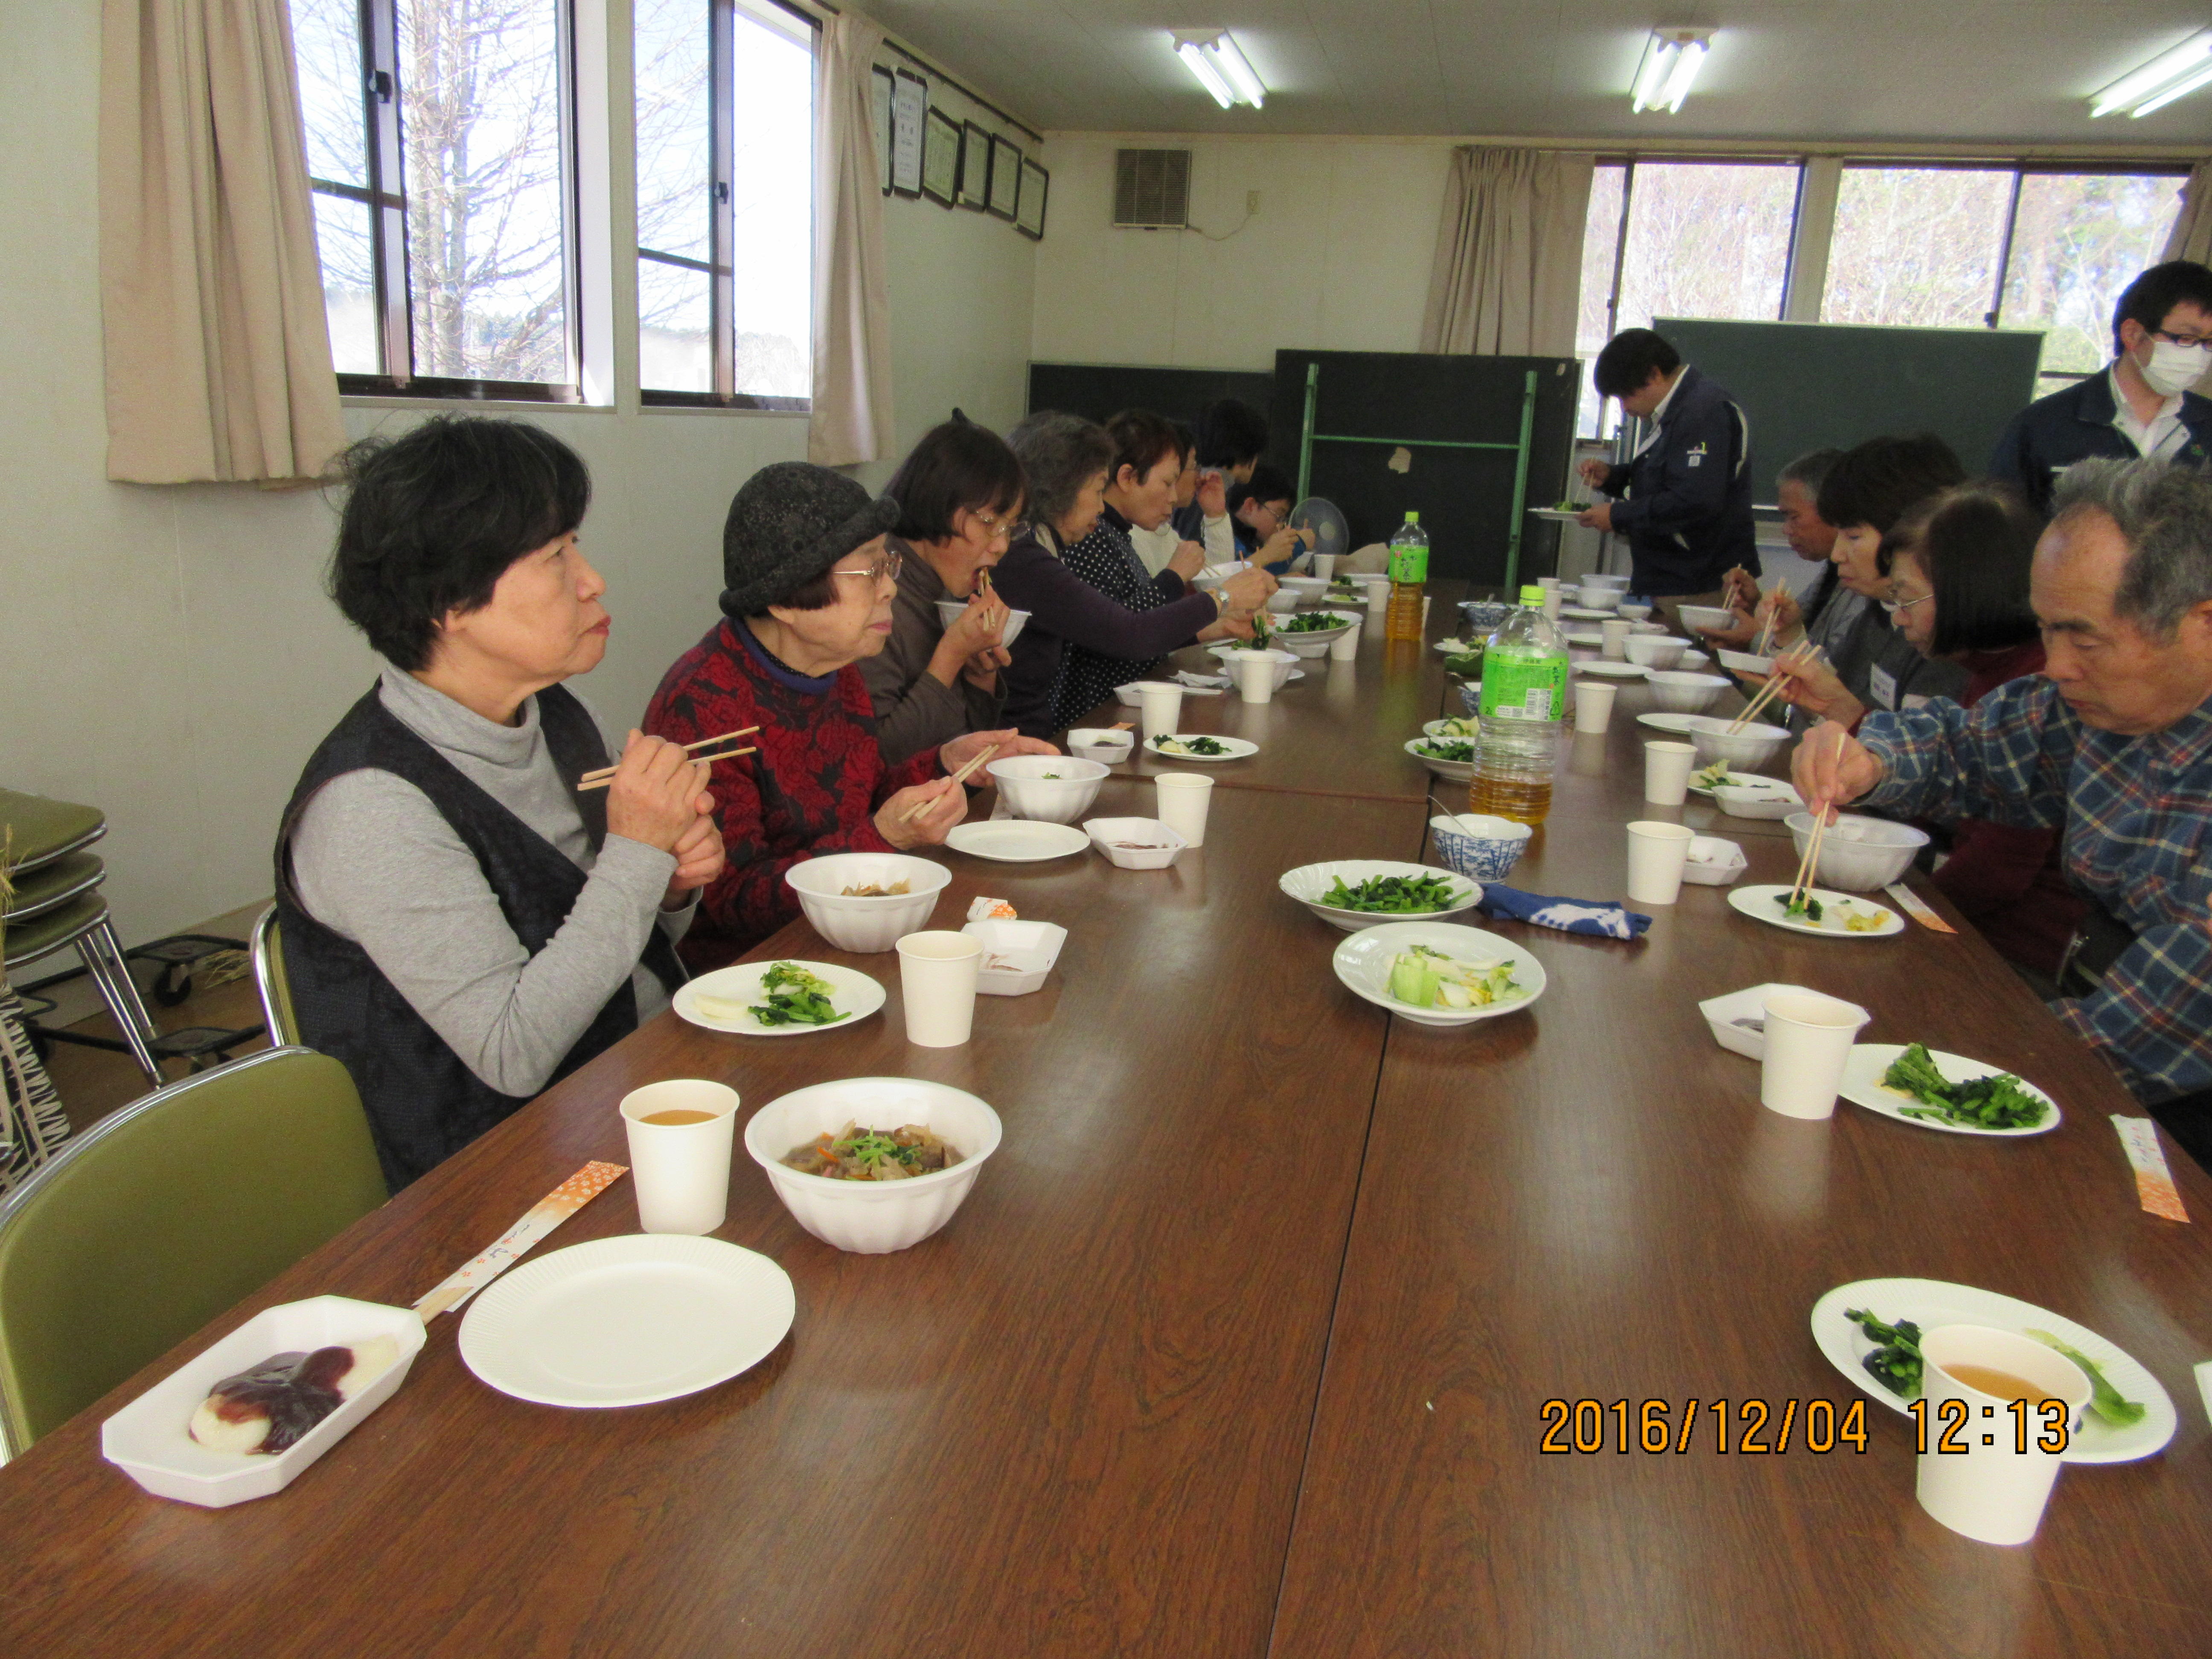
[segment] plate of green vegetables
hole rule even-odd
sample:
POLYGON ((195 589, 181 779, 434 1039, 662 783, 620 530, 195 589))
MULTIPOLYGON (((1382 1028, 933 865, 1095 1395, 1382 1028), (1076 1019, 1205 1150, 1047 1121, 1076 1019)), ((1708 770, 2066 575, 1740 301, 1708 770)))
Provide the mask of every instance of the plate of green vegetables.
POLYGON ((1452 872, 1431 866, 1398 861, 1346 860, 1312 864, 1285 872, 1279 883, 1281 890, 1335 926, 1350 933, 1388 921, 1433 918, 1468 909, 1480 902, 1482 890, 1478 884, 1452 872))
POLYGON ((2063 1461, 2078 1463, 2117 1463, 2149 1456, 2166 1446, 2179 1425, 2173 1401, 2154 1376, 2130 1354, 2099 1334, 2060 1315, 2014 1297, 1954 1283, 1913 1278, 1857 1280, 1830 1290, 1815 1303, 1809 1316, 1814 1340, 1831 1364, 1869 1396, 1902 1415, 1922 1393, 1922 1361, 1917 1344, 1927 1331, 1948 1324, 1977 1325, 2022 1334, 2068 1356, 2088 1375, 2094 1392, 2063 1461))
POLYGON ((748 1036, 790 1036, 849 1025, 882 1008, 887 995, 882 985, 870 976, 836 964, 787 960, 734 964, 696 977, 678 988, 671 1002, 675 1012, 688 1022, 711 1030, 748 1036))
POLYGON ((1877 1113, 1921 1127, 1954 1133, 2013 1138, 2041 1134, 2058 1127, 2062 1114, 2049 1095, 2000 1067, 1914 1043, 1907 1045, 1858 1043, 1852 1048, 1839 1091, 1842 1097, 1877 1113))

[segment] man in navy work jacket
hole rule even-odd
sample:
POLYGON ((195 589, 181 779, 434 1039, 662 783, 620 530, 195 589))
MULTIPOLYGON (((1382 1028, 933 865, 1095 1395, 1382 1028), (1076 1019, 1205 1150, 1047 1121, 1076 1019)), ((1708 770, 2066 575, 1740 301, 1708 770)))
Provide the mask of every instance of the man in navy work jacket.
POLYGON ((2173 260, 2138 275, 2120 297, 2112 319, 2116 358, 2107 369, 2033 403, 2014 418, 1999 441, 1987 471, 1993 478, 2014 485, 2039 514, 2050 514, 2056 475, 2077 460, 2154 459, 2202 466, 2212 454, 2212 401, 2187 391, 2212 365, 2212 270, 2194 262, 2173 260))
POLYGON ((1683 361, 1671 343, 1651 330, 1631 329, 1616 335, 1600 352, 1593 369, 1594 384, 1601 395, 1618 398, 1625 412, 1651 422, 1650 432, 1629 464, 1615 466, 1594 459, 1582 464, 1583 478, 1614 501, 1598 503, 1580 514, 1579 524, 1626 536, 1632 550, 1632 589, 1651 598, 1671 624, 1684 604, 1718 605, 1726 573, 1739 565, 1754 578, 1760 573, 1753 527, 1747 422, 1723 389, 1683 361))

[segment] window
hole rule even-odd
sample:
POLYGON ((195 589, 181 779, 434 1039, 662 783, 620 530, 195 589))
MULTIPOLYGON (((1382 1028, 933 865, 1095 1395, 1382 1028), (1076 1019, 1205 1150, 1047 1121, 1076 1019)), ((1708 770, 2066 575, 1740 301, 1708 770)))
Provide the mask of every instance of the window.
POLYGON ((2179 209, 2179 174, 2031 171, 2014 168, 1847 167, 1842 179, 1821 316, 1826 321, 1948 327, 1990 326, 2045 331, 2039 390, 2045 392, 2098 368, 2111 357, 2111 317, 2121 291, 2136 274, 2158 261, 2179 209))
POLYGON ((813 27, 763 0, 761 10, 738 0, 637 0, 635 36, 641 387, 645 402, 806 409, 811 394, 813 27))
POLYGON ((573 89, 566 8, 561 0, 292 0, 294 28, 327 310, 342 390, 575 400, 579 396, 571 173, 573 89))
MULTIPOLYGON (((1601 164, 1594 179, 1585 235, 1577 352, 1587 361, 1620 329, 1650 326, 1659 315, 1774 320, 1782 314, 1798 193, 1800 167, 1794 162, 1638 161, 1601 164)), ((1581 430, 1593 434, 1608 429, 1618 406, 1599 400, 1585 374, 1581 430)))

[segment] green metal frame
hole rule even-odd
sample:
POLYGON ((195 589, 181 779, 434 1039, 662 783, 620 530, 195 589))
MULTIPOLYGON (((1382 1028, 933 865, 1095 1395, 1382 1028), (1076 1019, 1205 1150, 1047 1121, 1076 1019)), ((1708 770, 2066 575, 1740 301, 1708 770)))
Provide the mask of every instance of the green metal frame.
POLYGON ((1320 363, 1316 360, 1308 364, 1297 482, 1297 498, 1303 501, 1309 495, 1312 449, 1316 441, 1384 445, 1395 447, 1434 447, 1452 449, 1513 451, 1516 456, 1504 582, 1509 596, 1518 592, 1518 562, 1526 504, 1528 471, 1536 404, 1538 377, 1536 370, 1525 371, 1518 437, 1516 442, 1407 439, 1358 434, 1317 433, 1315 428, 1320 363))

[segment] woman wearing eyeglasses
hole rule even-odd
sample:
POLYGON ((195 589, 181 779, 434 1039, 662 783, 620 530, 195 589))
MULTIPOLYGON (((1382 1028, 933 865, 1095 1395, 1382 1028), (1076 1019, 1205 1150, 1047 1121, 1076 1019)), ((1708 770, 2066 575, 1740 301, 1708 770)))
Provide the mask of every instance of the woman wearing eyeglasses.
POLYGON ((645 730, 681 744, 757 725, 757 752, 714 763, 708 783, 728 862, 704 891, 681 954, 696 971, 725 964, 797 915, 797 900, 782 878, 794 862, 833 853, 890 851, 939 843, 966 815, 966 796, 947 776, 992 743, 1005 755, 1057 751, 1006 731, 970 732, 889 766, 878 745, 868 692, 856 662, 881 652, 890 635, 902 561, 884 543, 899 509, 890 498, 871 499, 860 484, 821 466, 790 461, 763 468, 735 495, 724 529, 723 620, 667 672, 646 714, 645 730))
POLYGON ((861 659, 860 671, 869 690, 884 758, 892 765, 968 732, 997 727, 1005 700, 1004 670, 1010 659, 1001 641, 1010 610, 989 588, 984 573, 997 563, 1018 533, 1024 489, 1021 465, 1002 439, 956 411, 953 419, 928 431, 896 471, 886 492, 899 506, 900 518, 885 545, 900 561, 890 633, 881 652, 861 659), (966 599, 966 607, 947 628, 938 608, 945 599, 966 599))

